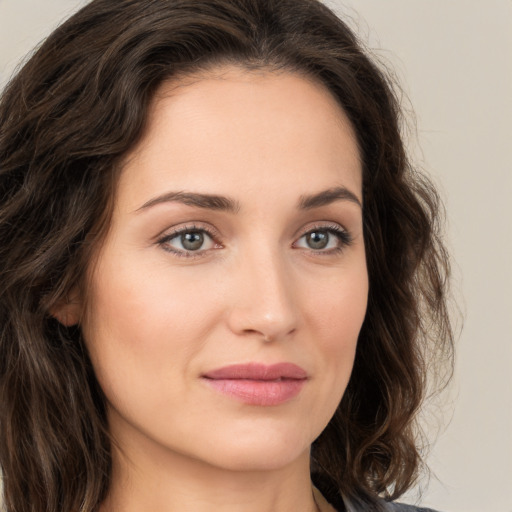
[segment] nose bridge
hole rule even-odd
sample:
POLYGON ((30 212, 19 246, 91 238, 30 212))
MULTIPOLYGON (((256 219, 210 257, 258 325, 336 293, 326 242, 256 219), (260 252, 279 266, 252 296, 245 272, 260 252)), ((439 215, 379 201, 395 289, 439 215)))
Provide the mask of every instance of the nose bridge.
POLYGON ((251 249, 241 256, 237 266, 235 287, 236 291, 230 319, 232 329, 239 333, 257 333, 267 340, 273 340, 287 335, 295 330, 298 319, 291 270, 284 254, 276 247, 271 247, 267 245, 251 249))

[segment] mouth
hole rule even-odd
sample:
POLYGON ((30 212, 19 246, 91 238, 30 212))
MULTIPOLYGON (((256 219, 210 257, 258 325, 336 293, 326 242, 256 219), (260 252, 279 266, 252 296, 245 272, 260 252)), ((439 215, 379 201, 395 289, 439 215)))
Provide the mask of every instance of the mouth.
POLYGON ((202 375, 202 379, 214 390, 245 404, 257 406, 276 406, 287 402, 299 394, 308 379, 307 371, 292 363, 280 363, 269 366, 257 363, 247 363, 228 366, 210 371, 202 375))

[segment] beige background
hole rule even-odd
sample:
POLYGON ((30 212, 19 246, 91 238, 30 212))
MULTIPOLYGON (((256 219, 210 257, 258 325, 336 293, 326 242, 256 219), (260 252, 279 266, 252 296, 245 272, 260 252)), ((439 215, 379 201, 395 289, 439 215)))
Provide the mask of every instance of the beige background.
MULTIPOLYGON (((429 459, 435 476, 423 494, 422 503, 446 512, 512 512, 512 186, 511 170, 512 124, 512 0, 325 0, 343 15, 375 52, 394 67, 416 112, 417 134, 410 143, 418 159, 439 184, 447 206, 449 242, 456 262, 456 293, 463 298, 464 328, 458 342, 458 358, 456 375, 450 396, 445 397, 445 419, 449 425, 439 436, 429 459)), ((85 1, 76 0, 0 0, 0 87, 5 83, 20 59, 62 20, 85 1)), ((408 500, 416 499, 413 492, 408 500)))

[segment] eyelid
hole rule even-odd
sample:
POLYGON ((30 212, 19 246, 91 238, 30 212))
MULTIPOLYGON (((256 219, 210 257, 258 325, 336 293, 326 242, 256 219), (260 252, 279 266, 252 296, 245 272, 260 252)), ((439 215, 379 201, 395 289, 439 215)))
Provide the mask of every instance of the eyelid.
POLYGON ((184 233, 191 232, 201 232, 206 234, 215 244, 215 249, 221 248, 220 237, 220 233, 212 226, 205 225, 202 223, 196 223, 194 222, 190 224, 188 223, 180 226, 174 227, 170 230, 166 230, 156 236, 156 243, 165 250, 179 257, 194 258, 203 256, 212 249, 202 249, 195 251, 191 251, 172 248, 168 245, 166 243, 184 233))
POLYGON ((299 237, 303 236, 308 233, 315 230, 331 230, 337 232, 344 232, 348 233, 348 231, 345 227, 340 224, 336 222, 328 221, 318 221, 308 224, 299 230, 299 237))
MULTIPOLYGON (((220 233, 213 226, 200 223, 193 222, 174 227, 170 230, 165 230, 156 237, 156 243, 165 250, 179 257, 194 258, 198 258, 203 257, 213 249, 217 249, 222 248, 220 233), (215 245, 215 248, 201 249, 194 251, 183 249, 172 248, 166 243, 186 232, 201 232, 207 235, 215 245)), ((344 227, 337 223, 329 222, 317 222, 302 228, 292 245, 292 247, 305 250, 316 255, 330 255, 341 251, 352 244, 353 238, 350 232, 344 227), (324 231, 329 233, 338 239, 338 246, 333 248, 325 249, 316 249, 304 247, 297 247, 296 245, 304 236, 315 231, 324 231)))
POLYGON ((168 238, 174 236, 183 232, 192 231, 203 231, 210 235, 213 238, 220 238, 220 232, 215 228, 213 226, 202 221, 188 221, 181 223, 177 224, 171 227, 168 227, 161 231, 155 236, 154 235, 154 240, 157 241, 163 238, 168 238))
POLYGON ((351 245, 353 241, 353 237, 349 230, 337 223, 329 222, 324 223, 320 222, 316 222, 315 224, 307 226, 301 229, 300 234, 294 243, 294 245, 306 235, 315 231, 326 231, 337 237, 340 245, 338 247, 325 250, 317 250, 310 248, 303 248, 314 254, 322 255, 326 255, 338 252, 351 245))

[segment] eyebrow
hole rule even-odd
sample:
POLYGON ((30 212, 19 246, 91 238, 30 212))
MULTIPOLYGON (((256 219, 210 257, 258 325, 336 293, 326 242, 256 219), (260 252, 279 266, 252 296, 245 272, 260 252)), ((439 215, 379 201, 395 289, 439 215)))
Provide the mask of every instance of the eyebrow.
MULTIPOLYGON (((195 207, 212 210, 236 213, 240 210, 240 203, 234 199, 224 196, 212 194, 197 193, 180 191, 167 192, 148 201, 136 210, 136 212, 150 208, 161 203, 176 202, 195 207)), ((298 209, 303 210, 308 210, 328 205, 341 200, 350 201, 362 207, 361 202, 355 194, 345 187, 335 187, 310 195, 303 195, 299 198, 298 205, 298 209)))
POLYGON ((168 192, 161 195, 150 200, 137 209, 136 212, 149 208, 158 204, 169 202, 178 202, 187 205, 206 209, 236 213, 240 210, 240 205, 237 201, 227 197, 218 195, 179 191, 175 192, 168 192))
POLYGON ((362 204, 358 197, 355 194, 345 187, 334 187, 318 193, 310 195, 304 195, 299 198, 299 209, 306 210, 317 208, 331 204, 337 201, 344 200, 352 202, 358 205, 362 208, 362 204))

